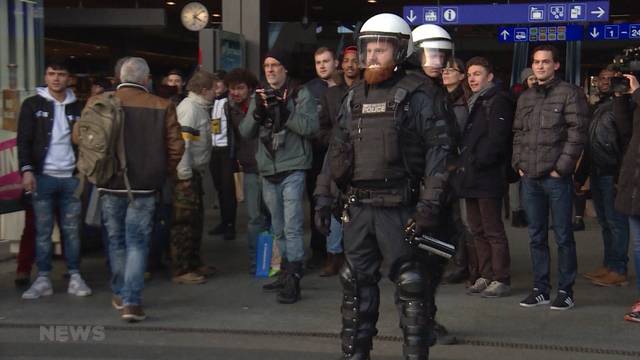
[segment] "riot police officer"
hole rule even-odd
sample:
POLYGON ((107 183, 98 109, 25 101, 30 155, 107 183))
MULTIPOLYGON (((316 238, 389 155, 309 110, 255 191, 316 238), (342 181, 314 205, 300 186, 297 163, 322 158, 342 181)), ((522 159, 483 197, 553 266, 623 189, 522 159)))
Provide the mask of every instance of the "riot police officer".
POLYGON ((364 72, 364 79, 354 84, 344 99, 337 124, 334 128, 322 173, 319 177, 315 193, 317 202, 316 225, 326 231, 330 221, 332 202, 330 184, 333 179, 344 194, 346 203, 342 215, 346 263, 340 274, 344 293, 342 304, 342 347, 344 359, 357 360, 369 359, 373 336, 377 334, 376 323, 378 318, 380 269, 383 258, 390 266, 388 277, 397 285, 395 294, 404 338, 403 359, 422 360, 428 359, 429 348, 433 343, 434 292, 445 262, 441 258, 413 247, 404 240, 404 227, 411 218, 415 219, 416 233, 428 233, 436 237, 444 233, 441 209, 446 197, 446 164, 453 147, 445 93, 441 87, 428 85, 423 74, 406 74, 401 66, 414 51, 410 28, 402 18, 392 14, 378 14, 364 23, 358 36, 359 59, 364 72))

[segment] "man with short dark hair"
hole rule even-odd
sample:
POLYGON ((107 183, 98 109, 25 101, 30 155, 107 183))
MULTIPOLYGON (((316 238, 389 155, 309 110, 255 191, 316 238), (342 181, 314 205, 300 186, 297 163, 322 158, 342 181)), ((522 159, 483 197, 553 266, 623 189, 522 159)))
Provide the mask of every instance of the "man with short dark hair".
POLYGON ((18 156, 24 192, 33 194, 33 206, 36 222, 36 262, 38 269, 38 276, 29 289, 23 293, 22 299, 33 299, 54 294, 49 275, 52 269, 51 261, 53 246, 51 238, 55 214, 59 214, 67 270, 70 275, 68 293, 78 296, 88 296, 93 292, 84 282, 79 271, 80 245, 79 231, 81 211, 81 201, 75 193, 80 181, 76 174, 77 147, 72 144, 71 137, 73 126, 80 115, 81 110, 74 94, 67 86, 69 78, 68 66, 63 62, 50 62, 45 68, 45 81, 47 86, 37 88, 37 95, 27 98, 23 103, 21 108, 17 134, 18 156))
MULTIPOLYGON (((349 46, 344 49, 341 64, 343 72, 342 80, 335 85, 328 88, 320 100, 319 124, 320 128, 316 137, 325 149, 328 147, 331 136, 332 129, 337 123, 338 114, 343 99, 354 82, 360 78, 360 71, 358 61, 358 51, 356 46, 349 46)), ((344 258, 342 243, 342 228, 335 216, 331 216, 329 224, 323 228, 324 235, 327 240, 326 250, 327 254, 327 259, 320 275, 324 277, 337 275, 343 264, 344 258)), ((316 179, 324 176, 321 172, 316 178, 313 183, 323 185, 331 182, 316 179)), ((331 189, 315 189, 318 191, 326 191, 331 192, 331 189)))
POLYGON ((460 177, 458 195, 466 200, 467 220, 474 239, 474 247, 480 276, 468 290, 469 294, 480 294, 487 299, 510 295, 510 258, 508 242, 502 220, 502 198, 506 181, 505 166, 509 157, 512 123, 514 112, 512 100, 494 84, 493 66, 486 58, 474 57, 467 62, 467 80, 473 94, 468 101, 469 114, 465 127, 462 131, 461 150, 457 166, 460 177))
POLYGON ((255 156, 258 146, 258 140, 254 138, 243 138, 239 133, 239 126, 249 109, 249 104, 254 98, 254 92, 258 85, 258 80, 250 71, 242 68, 232 69, 225 77, 224 81, 229 93, 229 99, 224 108, 227 118, 232 126, 233 147, 231 151, 233 160, 237 161, 243 174, 243 183, 244 201, 247 211, 248 270, 249 274, 254 274, 256 270, 256 247, 259 234, 268 229, 267 217, 262 198, 262 187, 255 156))
MULTIPOLYGON (((329 88, 336 85, 335 78, 335 74, 337 70, 338 60, 334 51, 327 47, 319 47, 314 54, 314 61, 317 77, 305 84, 316 101, 320 105, 318 113, 322 113, 322 99, 329 88)), ((315 214, 315 210, 313 196, 317 177, 321 170, 327 148, 327 144, 323 143, 320 138, 323 128, 330 127, 330 123, 326 123, 327 117, 319 118, 320 130, 312 140, 313 160, 311 169, 307 172, 306 189, 308 197, 311 201, 310 212, 310 218, 314 220, 315 214)), ((322 234, 313 226, 311 226, 311 237, 310 241, 311 255, 307 262, 307 267, 313 269, 321 267, 327 256, 327 242, 326 236, 322 234)))
POLYGON ((576 175, 576 185, 585 183, 588 176, 590 182, 593 204, 600 224, 604 248, 603 264, 594 271, 582 274, 598 286, 619 286, 628 284, 627 272, 629 237, 629 226, 628 217, 618 212, 614 207, 616 195, 616 186, 622 161, 627 144, 623 139, 622 132, 617 125, 620 115, 616 108, 626 108, 625 113, 630 113, 630 103, 628 95, 615 94, 610 80, 618 74, 615 68, 604 68, 599 73, 597 80, 597 87, 600 98, 594 106, 588 133, 588 144, 576 175))
POLYGON ((523 197, 529 224, 530 249, 534 276, 532 293, 519 303, 524 307, 532 307, 550 303, 550 255, 548 246, 549 214, 551 209, 555 237, 558 247, 559 276, 557 296, 551 306, 551 310, 566 310, 574 307, 573 290, 577 268, 576 248, 572 227, 573 181, 572 177, 586 138, 586 127, 588 120, 588 108, 585 95, 578 87, 556 78, 556 73, 560 68, 559 55, 555 46, 543 45, 534 49, 532 55, 532 68, 538 81, 537 85, 527 90, 519 97, 514 125, 513 155, 512 164, 521 176, 523 197))

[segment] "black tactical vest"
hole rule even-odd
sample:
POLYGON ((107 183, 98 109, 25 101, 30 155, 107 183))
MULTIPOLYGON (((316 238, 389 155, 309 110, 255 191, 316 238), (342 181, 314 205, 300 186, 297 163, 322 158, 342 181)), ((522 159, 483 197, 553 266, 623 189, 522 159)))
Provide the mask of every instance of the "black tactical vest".
POLYGON ((395 182, 399 180, 406 179, 409 173, 403 153, 401 124, 408 109, 408 98, 418 87, 424 84, 424 77, 413 75, 406 75, 393 86, 385 88, 373 87, 365 94, 365 85, 362 81, 354 87, 350 95, 351 113, 351 122, 349 126, 349 132, 351 143, 353 147, 353 182, 366 181, 383 181, 395 182))

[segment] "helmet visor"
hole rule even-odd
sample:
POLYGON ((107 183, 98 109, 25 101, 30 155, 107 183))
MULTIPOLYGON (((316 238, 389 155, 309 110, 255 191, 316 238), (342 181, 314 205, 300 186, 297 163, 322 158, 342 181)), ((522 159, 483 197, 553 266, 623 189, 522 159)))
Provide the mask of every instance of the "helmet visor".
POLYGON ((401 49, 402 49, 399 38, 380 35, 361 35, 358 39, 358 55, 360 67, 364 69, 368 68, 385 67, 391 66, 399 63, 403 55, 401 49))
POLYGON ((420 58, 420 62, 422 67, 427 67, 440 69, 445 68, 447 63, 452 59, 454 55, 452 49, 448 49, 429 47, 417 47, 417 53, 420 58))

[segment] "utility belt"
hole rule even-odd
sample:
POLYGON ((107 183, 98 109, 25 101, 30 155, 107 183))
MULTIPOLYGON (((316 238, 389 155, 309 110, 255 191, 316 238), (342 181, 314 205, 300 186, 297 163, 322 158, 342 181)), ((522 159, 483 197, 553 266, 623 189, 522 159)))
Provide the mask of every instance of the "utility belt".
POLYGON ((346 192, 346 197, 345 202, 346 206, 357 206, 362 204, 379 207, 390 207, 409 206, 415 204, 417 197, 417 190, 418 188, 414 182, 409 180, 404 180, 387 188, 377 188, 357 186, 351 185, 346 192))

